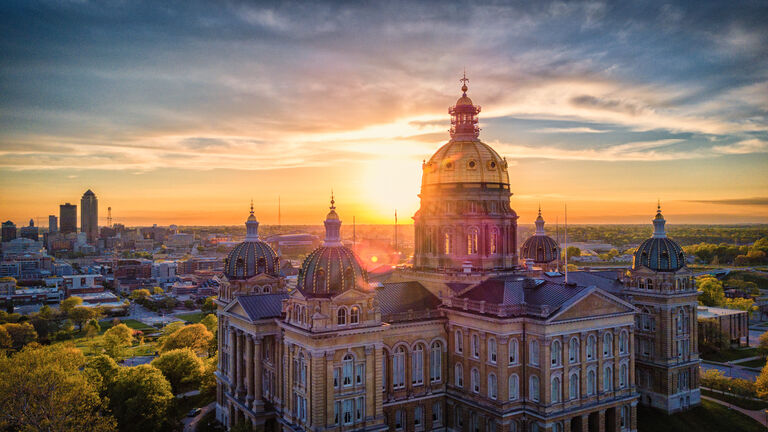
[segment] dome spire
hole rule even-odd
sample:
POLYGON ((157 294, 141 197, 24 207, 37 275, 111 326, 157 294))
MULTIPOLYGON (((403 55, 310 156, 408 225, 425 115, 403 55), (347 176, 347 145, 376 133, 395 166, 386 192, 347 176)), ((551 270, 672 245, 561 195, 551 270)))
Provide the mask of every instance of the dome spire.
POLYGON ((451 116, 451 125, 450 134, 452 138, 459 140, 474 140, 478 138, 479 134, 478 120, 477 116, 482 108, 475 106, 472 101, 467 95, 469 78, 467 78, 465 69, 462 79, 458 80, 462 83, 461 91, 463 92, 461 97, 457 101, 455 106, 449 108, 449 113, 451 116))
POLYGON ((331 191, 330 210, 324 222, 326 234, 323 246, 329 247, 336 246, 341 246, 340 230, 341 222, 338 215, 335 211, 335 201, 333 193, 331 191))
POLYGON ((661 212, 660 205, 660 199, 657 203, 657 212, 655 218, 653 219, 654 231, 653 238, 666 238, 665 225, 665 220, 661 212))
POLYGON ((250 210, 250 214, 246 222, 246 237, 244 241, 249 242, 259 241, 258 229, 259 223, 254 214, 253 201, 251 198, 250 210))
POLYGON ((542 216, 541 211, 541 207, 539 203, 539 205, 538 216, 535 222, 536 230, 534 234, 538 236, 542 236, 546 235, 544 230, 544 226, 545 222, 542 216))

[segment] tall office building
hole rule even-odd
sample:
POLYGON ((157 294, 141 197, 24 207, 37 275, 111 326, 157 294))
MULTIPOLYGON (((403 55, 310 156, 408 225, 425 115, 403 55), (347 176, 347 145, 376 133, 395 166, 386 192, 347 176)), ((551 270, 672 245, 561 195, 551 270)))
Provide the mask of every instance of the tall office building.
POLYGON ((60 232, 64 234, 77 232, 77 206, 67 203, 60 206, 60 232))
POLYGON ((48 231, 50 233, 54 233, 58 232, 58 218, 54 215, 49 215, 48 220, 49 218, 48 231))
POLYGON ((2 242, 7 242, 16 239, 17 235, 17 230, 16 225, 10 220, 2 223, 2 242))
POLYGON ((93 192, 89 188, 83 195, 81 199, 81 232, 86 233, 89 243, 95 242, 98 238, 98 200, 93 192))
POLYGON ((33 219, 30 219, 28 226, 20 228, 20 237, 29 239, 35 241, 39 241, 39 231, 37 226, 35 226, 33 219))

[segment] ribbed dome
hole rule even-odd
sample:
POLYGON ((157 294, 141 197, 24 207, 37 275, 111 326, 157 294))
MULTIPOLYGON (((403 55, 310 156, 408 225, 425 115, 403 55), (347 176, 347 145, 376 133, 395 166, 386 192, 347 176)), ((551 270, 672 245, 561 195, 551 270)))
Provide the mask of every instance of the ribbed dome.
POLYGON ((524 242, 520 249, 521 257, 525 260, 529 259, 538 264, 545 264, 556 260, 559 256, 559 246, 556 241, 545 234, 544 227, 545 222, 542 216, 540 207, 539 213, 535 222, 536 228, 535 234, 524 242))
POLYGON ((265 273, 274 276, 279 276, 279 260, 273 249, 266 243, 259 239, 258 230, 259 223, 254 214, 253 203, 251 201, 250 214, 246 221, 246 237, 244 242, 240 243, 233 248, 224 262, 224 273, 228 279, 248 279, 260 273, 265 273))
POLYGON ((310 254, 304 261, 299 272, 297 287, 306 297, 330 297, 357 286, 363 288, 367 287, 367 273, 362 269, 356 256, 349 248, 342 246, 321 246, 310 254))
POLYGON ((340 234, 341 221, 335 210, 335 202, 332 194, 330 209, 325 221, 326 236, 323 245, 312 252, 303 262, 298 275, 297 287, 306 297, 331 297, 345 290, 351 289, 357 286, 364 289, 367 287, 367 272, 363 270, 357 257, 352 250, 342 245, 340 234))
POLYGON ((486 183, 509 184, 509 178, 507 170, 507 162, 494 150, 486 144, 478 140, 454 140, 450 141, 435 152, 428 162, 423 165, 422 187, 427 185, 453 183, 486 183))
POLYGON ((230 252, 228 256, 225 260, 224 273, 228 279, 247 279, 261 273, 265 273, 276 277, 279 273, 279 260, 275 252, 267 243, 260 241, 245 241, 235 246, 230 252))
POLYGON ((666 236, 665 227, 665 220, 662 215, 659 204, 655 218, 653 219, 654 231, 652 238, 648 239, 643 242, 635 253, 633 260, 633 269, 637 269, 642 266, 655 271, 665 272, 676 271, 680 269, 686 265, 686 259, 681 247, 674 241, 666 236))

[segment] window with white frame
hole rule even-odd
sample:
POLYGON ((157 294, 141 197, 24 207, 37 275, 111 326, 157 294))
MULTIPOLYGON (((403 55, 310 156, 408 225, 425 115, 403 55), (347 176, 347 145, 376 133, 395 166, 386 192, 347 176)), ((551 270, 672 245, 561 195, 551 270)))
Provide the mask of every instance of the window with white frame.
POLYGON ((362 363, 360 363, 356 365, 355 382, 356 385, 362 385, 365 380, 365 364, 361 362, 362 363))
POLYGON ((351 308, 350 315, 350 323, 353 324, 358 324, 360 320, 360 311, 359 307, 355 306, 351 308))
POLYGON ((531 376, 529 380, 529 396, 532 401, 538 402, 540 397, 539 384, 540 384, 538 376, 531 376))
POLYGON ((493 364, 496 364, 497 360, 497 348, 496 339, 492 337, 488 339, 488 361, 493 364))
POLYGON ((628 333, 626 330, 622 330, 619 336, 619 352, 623 355, 628 353, 629 337, 628 333))
POLYGON ((442 406, 440 402, 434 402, 432 405, 432 426, 434 427, 441 424, 442 422, 442 406))
POLYGON ((431 344, 430 369, 430 382, 441 382, 441 373, 442 369, 441 365, 442 361, 442 347, 440 341, 436 341, 431 344))
POLYGON ((356 398, 355 420, 356 422, 360 422, 364 419, 365 415, 365 396, 356 398))
POLYGON ((594 369, 590 369, 587 373, 587 395, 594 395, 596 391, 596 373, 594 369))
POLYGON ((424 358, 423 354, 424 354, 423 346, 421 344, 417 344, 412 353, 411 359, 412 361, 412 384, 417 385, 423 384, 424 380, 424 373, 423 368, 424 358))
POLYGON ((603 336, 603 357, 608 358, 613 356, 613 334, 607 331, 603 336))
POLYGON ((354 362, 354 358, 350 353, 344 356, 342 363, 342 385, 347 388, 353 384, 354 362))
POLYGON ((478 369, 474 368, 471 371, 471 386, 474 393, 479 393, 480 391, 480 384, 479 386, 480 377, 478 369))
POLYGON ((532 340, 529 344, 529 364, 536 366, 539 364, 539 344, 537 340, 532 340))
POLYGON ((393 358, 393 388, 397 389, 401 389, 405 387, 405 350, 403 346, 399 346, 395 351, 393 358))
POLYGON ((353 419, 354 399, 349 399, 342 401, 342 420, 344 425, 349 425, 353 423, 353 419))
POLYGON ((472 356, 475 358, 479 358, 480 354, 480 348, 479 337, 476 333, 471 335, 471 340, 472 356))
POLYGON ((334 410, 333 425, 338 425, 340 420, 341 408, 341 402, 335 402, 334 405, 334 410))
POLYGON ((516 364, 518 360, 518 340, 515 338, 511 338, 509 342, 508 349, 509 347, 509 364, 516 364))
POLYGON ((561 380, 558 376, 551 378, 551 403, 557 403, 561 401, 561 397, 562 387, 561 380))
POLYGON ((612 390, 613 386, 613 370, 611 365, 605 365, 604 369, 603 384, 603 391, 607 392, 612 390))
POLYGON ((554 367, 561 365, 562 354, 561 349, 561 344, 559 340, 554 340, 551 344, 551 365, 554 367))
POLYGON ((459 363, 458 362, 455 366, 455 385, 458 387, 463 388, 463 366, 459 363))
POLYGON ((461 331, 457 329, 454 333, 455 339, 455 349, 457 353, 463 353, 463 335, 461 331))
POLYGON ((589 335, 587 339, 587 343, 586 352, 587 360, 592 360, 596 358, 596 339, 595 335, 589 335))
POLYGON ((579 341, 577 337, 572 337, 569 342, 569 363, 576 363, 579 359, 579 341))
POLYGON ((488 397, 494 400, 498 399, 498 387, 497 378, 495 374, 491 372, 488 376, 488 397))
POLYGON ((621 407, 620 416, 620 426, 622 431, 628 430, 629 429, 630 419, 630 407, 627 405, 625 405, 621 407))
POLYGON ((519 396, 519 378, 517 374, 511 374, 508 379, 508 394, 509 400, 516 400, 519 396))
POLYGON ((569 376, 569 399, 573 400, 574 399, 578 398, 579 394, 579 378, 578 374, 574 373, 569 376))
POLYGON ((339 384, 340 370, 339 368, 334 368, 333 375, 333 382, 334 388, 339 388, 339 384))
POLYGON ((623 389, 627 386, 628 372, 628 368, 625 362, 623 365, 622 363, 620 367, 619 378, 619 388, 623 389))
POLYGON ((398 430, 402 430, 404 426, 404 410, 400 409, 399 409, 395 411, 395 429, 398 430))
POLYGON ((414 426, 416 430, 420 430, 423 429, 424 421, 423 407, 421 405, 417 405, 414 409, 414 426))
POLYGON ((346 325, 346 321, 347 313, 346 308, 343 307, 338 309, 337 314, 337 324, 340 325, 346 325))

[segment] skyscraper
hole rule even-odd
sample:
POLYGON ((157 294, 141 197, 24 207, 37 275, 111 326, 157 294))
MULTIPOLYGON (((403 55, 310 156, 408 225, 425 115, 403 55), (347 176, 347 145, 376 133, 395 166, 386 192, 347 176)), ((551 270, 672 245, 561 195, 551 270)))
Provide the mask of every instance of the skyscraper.
POLYGON ((54 215, 49 215, 49 219, 48 230, 49 233, 54 233, 58 232, 58 218, 54 215))
POLYGON ((35 226, 33 218, 29 220, 29 226, 23 227, 20 228, 20 237, 29 239, 35 241, 39 241, 39 234, 38 227, 35 226))
POLYGON ((77 206, 67 203, 60 206, 60 232, 64 234, 77 232, 77 206))
POLYGON ((13 240, 17 237, 17 230, 16 225, 10 220, 2 223, 2 242, 7 242, 13 240))
POLYGON ((83 195, 81 199, 81 232, 86 233, 89 243, 95 242, 98 237, 98 201, 94 193, 89 188, 83 195))

